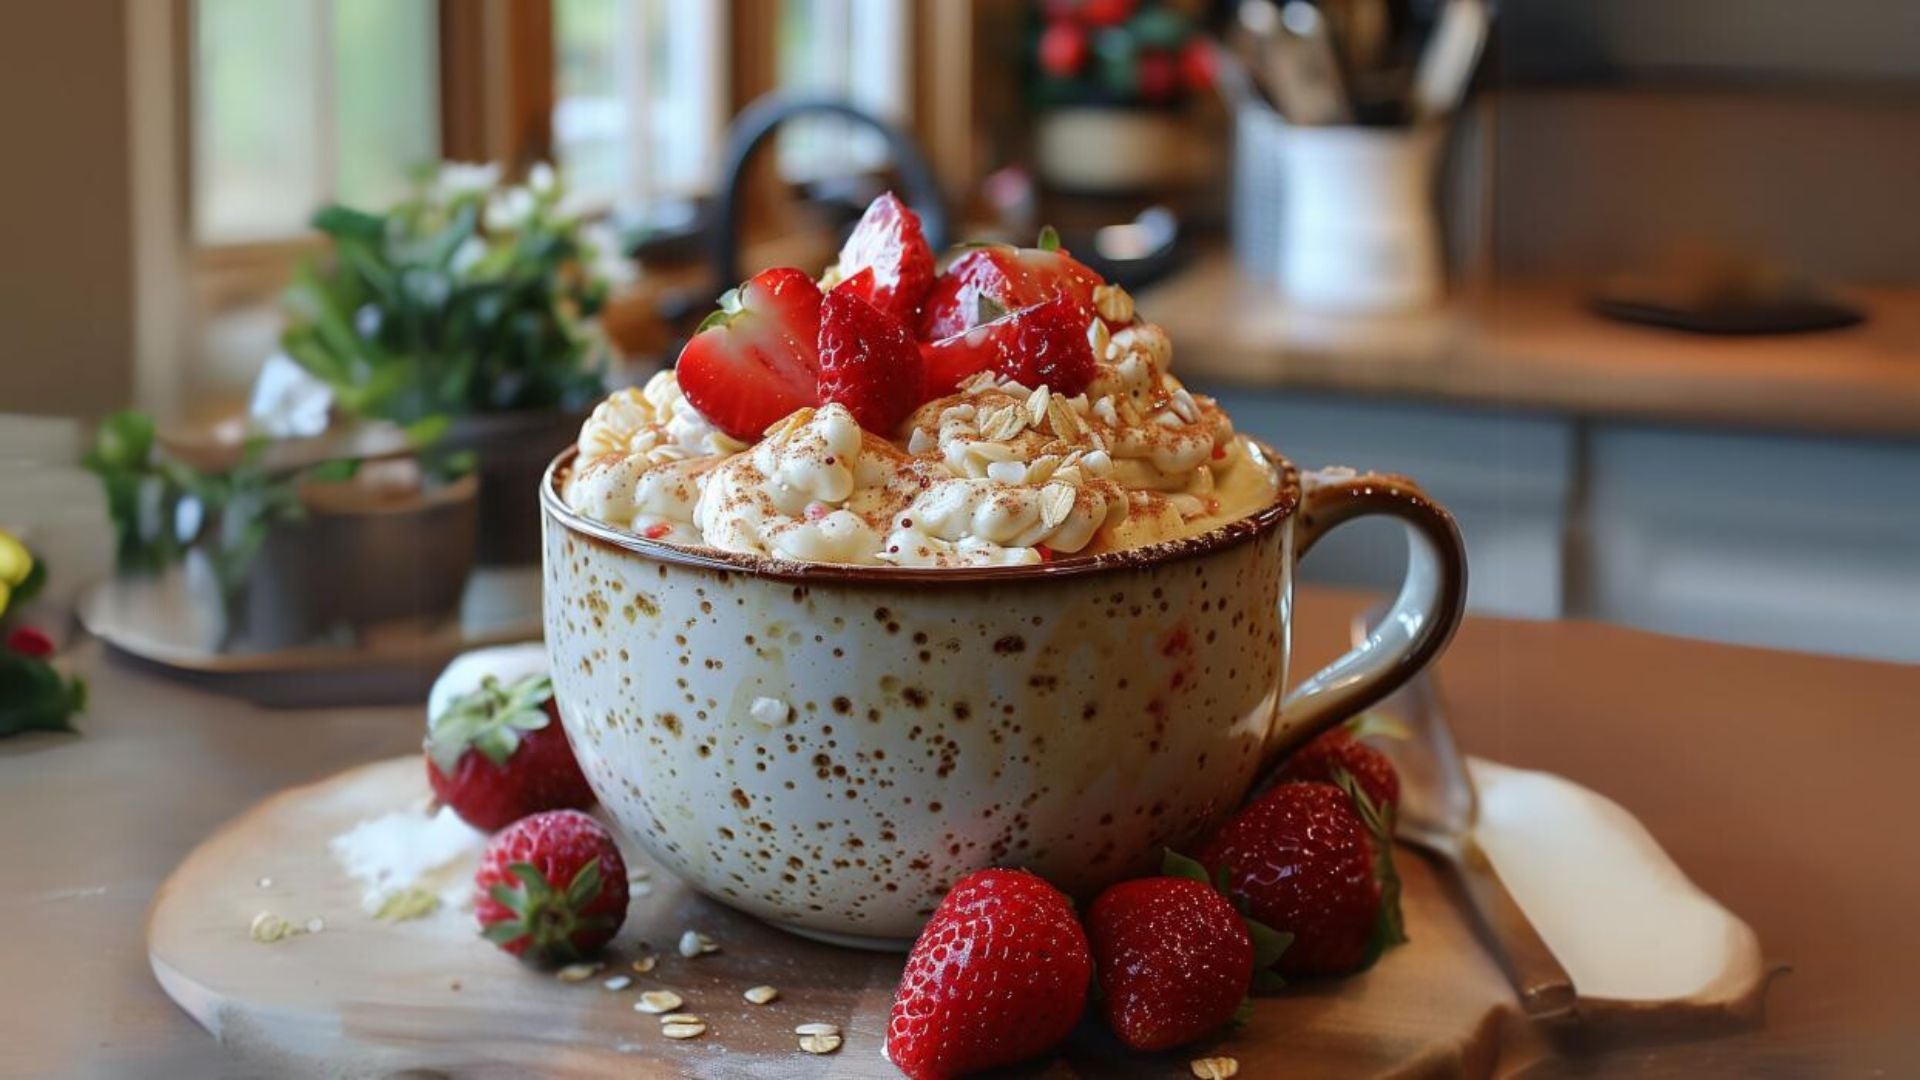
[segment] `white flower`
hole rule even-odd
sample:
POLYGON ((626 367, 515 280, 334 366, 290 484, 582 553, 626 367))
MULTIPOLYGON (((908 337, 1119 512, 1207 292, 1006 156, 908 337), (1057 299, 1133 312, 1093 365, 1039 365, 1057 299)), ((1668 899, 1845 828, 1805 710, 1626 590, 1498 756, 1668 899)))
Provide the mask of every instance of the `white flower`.
POLYGON ((249 404, 249 416, 262 433, 275 438, 308 437, 323 434, 328 425, 333 396, 331 388, 285 354, 277 352, 268 358, 255 380, 249 404))
POLYGON ((498 193, 486 204, 485 223, 489 231, 508 232, 519 230, 527 224, 537 209, 537 201, 532 191, 524 187, 515 187, 498 193))
POLYGON ((463 197, 482 195, 494 189, 499 183, 502 173, 499 163, 475 163, 447 162, 440 167, 435 184, 435 192, 441 202, 453 202, 463 197))
POLYGON ((537 196, 549 196, 555 193, 558 187, 558 178, 556 172, 550 164, 545 162, 537 162, 530 168, 527 185, 537 196))

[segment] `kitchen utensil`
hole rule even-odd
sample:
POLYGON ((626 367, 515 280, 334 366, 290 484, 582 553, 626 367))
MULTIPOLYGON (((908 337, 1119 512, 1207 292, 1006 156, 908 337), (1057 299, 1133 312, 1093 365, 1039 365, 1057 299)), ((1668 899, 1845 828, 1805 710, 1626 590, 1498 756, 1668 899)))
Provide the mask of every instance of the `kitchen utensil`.
MULTIPOLYGON (((1564 1016, 1571 1011, 1577 994, 1572 980, 1502 882, 1474 837, 1479 805, 1475 786, 1447 723, 1437 685, 1428 672, 1420 672, 1386 701, 1410 730, 1411 737, 1382 748, 1392 757, 1401 779, 1401 799, 1395 823, 1397 836, 1437 855, 1454 874, 1530 1019, 1564 1016)), ((1357 646, 1373 639, 1385 613, 1377 609, 1354 618, 1351 637, 1357 646)))
POLYGON ((1412 104, 1415 121, 1426 121, 1454 111, 1462 101, 1489 31, 1489 12, 1486 0, 1447 0, 1439 15, 1430 39, 1416 66, 1412 91, 1412 104))
POLYGON ((1291 0, 1280 9, 1278 32, 1266 41, 1268 81, 1291 123, 1303 125, 1323 125, 1351 123, 1352 111, 1328 22, 1315 6, 1305 0, 1291 0))

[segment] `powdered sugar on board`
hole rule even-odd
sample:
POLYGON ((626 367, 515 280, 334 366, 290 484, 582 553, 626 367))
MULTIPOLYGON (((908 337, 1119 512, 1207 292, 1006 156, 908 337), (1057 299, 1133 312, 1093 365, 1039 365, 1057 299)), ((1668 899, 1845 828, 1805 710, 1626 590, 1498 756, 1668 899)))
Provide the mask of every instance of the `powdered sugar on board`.
POLYGON ((362 906, 369 915, 378 912, 389 898, 405 889, 418 888, 438 894, 444 907, 457 908, 467 902, 473 864, 487 841, 486 835, 470 827, 449 809, 442 807, 430 814, 422 808, 397 811, 362 821, 332 838, 328 849, 342 868, 362 889, 362 906))

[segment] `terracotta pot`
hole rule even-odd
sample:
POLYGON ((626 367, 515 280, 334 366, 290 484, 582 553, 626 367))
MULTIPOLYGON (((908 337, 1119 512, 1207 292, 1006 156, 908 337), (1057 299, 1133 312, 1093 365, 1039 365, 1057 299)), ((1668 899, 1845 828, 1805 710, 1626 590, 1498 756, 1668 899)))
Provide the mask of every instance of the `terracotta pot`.
POLYGON ((450 451, 473 451, 478 457, 479 499, 478 563, 489 566, 534 564, 540 559, 539 483, 552 456, 574 442, 588 411, 539 410, 469 415, 454 421, 442 445, 450 451))
POLYGON ((803 564, 666 544, 591 521, 567 509, 554 484, 572 458, 564 454, 544 485, 546 639, 560 711, 581 764, 607 812, 654 856, 709 895, 788 930, 841 944, 903 948, 956 879, 985 865, 1027 866, 1080 897, 1157 865, 1163 846, 1184 844, 1228 814, 1291 746, 1386 695, 1437 655, 1457 624, 1464 600, 1465 558, 1453 520, 1406 479, 1361 476, 1303 489, 1292 466, 1266 452, 1284 482, 1267 508, 1200 536, 1132 550, 1025 566, 943 570, 803 564), (1287 693, 1293 565, 1329 528, 1370 513, 1405 523, 1412 549, 1401 597, 1373 640, 1287 693))

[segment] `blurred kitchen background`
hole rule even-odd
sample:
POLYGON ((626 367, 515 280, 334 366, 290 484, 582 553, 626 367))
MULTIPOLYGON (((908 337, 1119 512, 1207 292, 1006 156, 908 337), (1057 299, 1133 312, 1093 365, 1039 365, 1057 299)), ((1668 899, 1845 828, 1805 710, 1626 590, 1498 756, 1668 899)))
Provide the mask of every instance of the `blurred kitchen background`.
MULTIPOLYGON (((1174 334, 1176 371, 1305 467, 1339 464, 1413 474, 1460 516, 1472 556, 1472 608, 1515 617, 1587 617, 1717 640, 1920 662, 1920 5, 1908 0, 1298 0, 1289 4, 1126 0, 60 0, 0 12, 0 124, 14 147, 0 185, 0 235, 9 264, 0 303, 0 518, 52 566, 53 588, 135 656, 191 667, 219 655, 367 645, 396 620, 444 648, 511 632, 525 612, 534 478, 605 383, 635 382, 659 366, 740 268, 825 265, 865 201, 886 187, 944 215, 946 239, 1031 239, 1047 223, 1174 334), (382 381, 429 352, 453 374, 429 393, 382 381), (877 124, 806 109, 783 121, 778 102, 845 103, 877 124), (124 596, 84 592, 118 568, 124 596), (219 613, 193 610, 196 589, 223 597, 219 613)), ((1308 561, 1306 579, 1383 586, 1400 574, 1391 527, 1308 561)))

